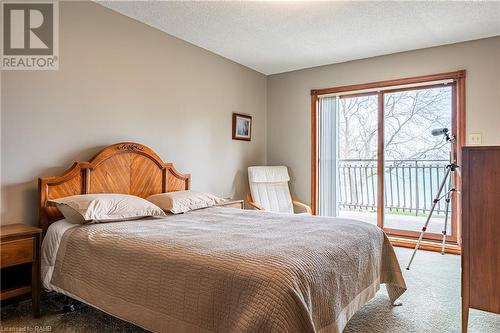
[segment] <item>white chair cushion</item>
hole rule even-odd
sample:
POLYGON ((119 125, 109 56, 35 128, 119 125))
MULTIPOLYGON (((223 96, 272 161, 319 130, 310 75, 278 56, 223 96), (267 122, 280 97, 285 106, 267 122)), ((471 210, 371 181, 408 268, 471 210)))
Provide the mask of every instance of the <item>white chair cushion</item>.
POLYGON ((254 167, 249 167, 248 170, 250 190, 253 201, 261 206, 266 210, 276 212, 289 213, 293 213, 293 207, 292 200, 288 185, 289 177, 287 168, 284 166, 258 166, 254 167))
POLYGON ((260 183, 287 182, 290 180, 287 167, 285 166, 254 166, 248 168, 249 183, 260 183))

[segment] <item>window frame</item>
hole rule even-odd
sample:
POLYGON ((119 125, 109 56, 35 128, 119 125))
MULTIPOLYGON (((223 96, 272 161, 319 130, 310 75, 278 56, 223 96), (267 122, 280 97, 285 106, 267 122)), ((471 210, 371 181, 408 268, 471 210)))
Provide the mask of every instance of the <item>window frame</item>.
MULTIPOLYGON (((456 142, 454 146, 457 163, 461 165, 461 147, 465 145, 465 70, 459 71, 412 77, 361 84, 350 85, 337 87, 311 90, 311 206, 313 214, 318 214, 318 169, 319 165, 318 152, 318 100, 320 96, 325 95, 342 93, 342 97, 349 97, 367 94, 378 96, 378 123, 377 188, 378 203, 384 202, 384 139, 384 94, 408 90, 427 89, 443 85, 434 83, 437 81, 452 80, 450 84, 452 88, 452 131, 456 136, 456 142), (407 85, 414 85, 416 86, 400 87, 407 85)), ((447 235, 447 241, 453 243, 460 243, 461 238, 459 233, 460 209, 460 189, 461 185, 460 171, 455 174, 457 190, 452 207, 452 235, 447 235)), ((413 239, 418 238, 420 232, 414 231, 385 228, 383 229, 388 235, 413 239)), ((377 225, 383 228, 384 210, 384 204, 377 206, 377 225)), ((441 240, 441 236, 437 234, 426 234, 424 239, 435 241, 441 240)))

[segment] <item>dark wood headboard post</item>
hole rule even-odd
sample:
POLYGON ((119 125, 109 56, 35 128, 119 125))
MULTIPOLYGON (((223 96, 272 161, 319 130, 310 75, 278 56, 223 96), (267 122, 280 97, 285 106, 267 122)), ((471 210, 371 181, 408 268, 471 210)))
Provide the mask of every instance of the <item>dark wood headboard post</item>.
POLYGON ((99 193, 118 193, 135 195, 144 198, 153 194, 190 189, 190 175, 181 173, 176 170, 172 163, 165 163, 153 150, 141 144, 130 142, 122 142, 104 148, 88 162, 76 162, 60 176, 39 178, 39 226, 45 231, 51 223, 63 217, 56 208, 47 206, 47 200, 73 195, 99 193))

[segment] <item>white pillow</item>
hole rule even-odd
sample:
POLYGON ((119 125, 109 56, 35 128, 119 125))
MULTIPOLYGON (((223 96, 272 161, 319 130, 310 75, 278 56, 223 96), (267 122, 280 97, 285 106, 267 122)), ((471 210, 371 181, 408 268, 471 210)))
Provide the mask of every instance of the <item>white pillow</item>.
POLYGON ((222 199, 212 194, 188 190, 186 191, 178 191, 158 194, 150 196, 146 199, 165 211, 169 211, 175 214, 184 213, 193 210, 213 206, 222 202, 222 199))
POLYGON ((84 195, 77 195, 49 200, 49 204, 54 204, 69 222, 81 224, 89 222, 110 222, 130 220, 153 216, 167 216, 161 209, 150 202, 137 196, 120 194, 88 194, 84 195))

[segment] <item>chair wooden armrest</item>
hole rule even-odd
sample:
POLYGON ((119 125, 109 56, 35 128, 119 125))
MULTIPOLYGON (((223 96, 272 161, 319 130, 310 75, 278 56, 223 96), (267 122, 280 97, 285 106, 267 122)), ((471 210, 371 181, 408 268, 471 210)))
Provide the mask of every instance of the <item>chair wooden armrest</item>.
POLYGON ((249 205, 253 208, 257 210, 261 210, 264 211, 265 209, 253 201, 252 197, 250 192, 247 192, 245 200, 246 200, 249 205))
POLYGON ((305 213, 312 214, 312 211, 310 207, 309 206, 294 199, 293 198, 292 203, 293 205, 298 207, 304 211, 305 213))

